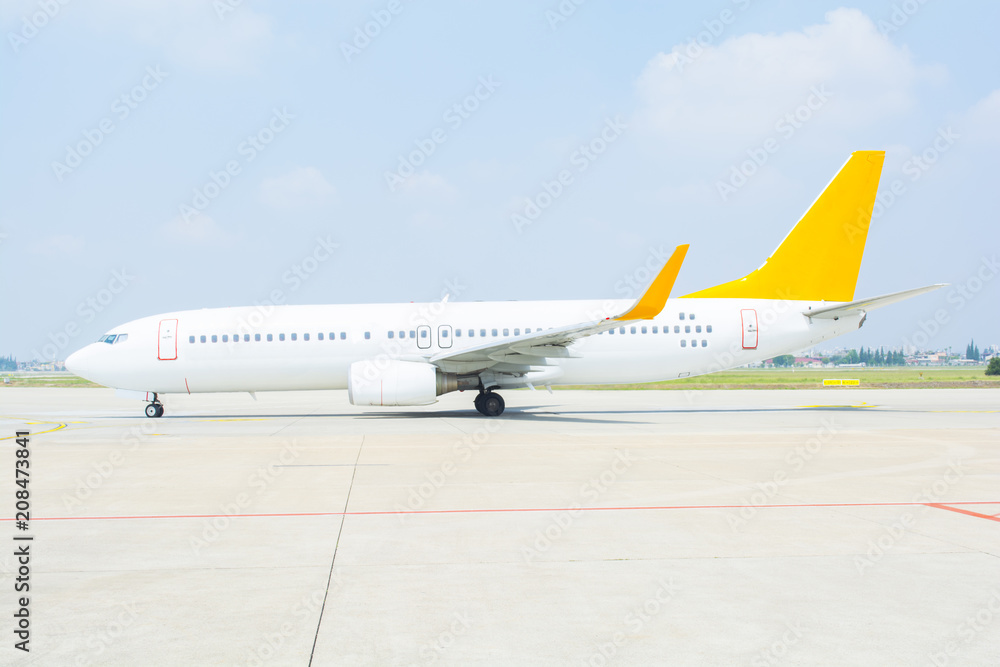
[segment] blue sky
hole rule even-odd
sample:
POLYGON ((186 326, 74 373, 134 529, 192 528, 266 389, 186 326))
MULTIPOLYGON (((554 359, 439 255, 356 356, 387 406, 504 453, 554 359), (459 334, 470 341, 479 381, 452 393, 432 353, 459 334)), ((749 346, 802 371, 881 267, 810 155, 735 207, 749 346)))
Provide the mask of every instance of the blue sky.
POLYGON ((96 0, 90 3, 16 0, 3 3, 0 206, 0 354, 62 358, 118 323, 162 311, 258 303, 276 291, 286 303, 384 302, 439 299, 480 300, 634 297, 647 268, 680 242, 692 245, 674 293, 690 292, 743 275, 762 262, 855 149, 886 149, 878 214, 869 235, 857 298, 946 281, 955 286, 872 314, 863 330, 838 340, 843 344, 899 346, 906 340, 962 350, 972 335, 981 346, 1000 342, 997 152, 1000 147, 1000 52, 995 33, 1000 7, 988 2, 865 2, 848 5, 743 0, 708 3, 411 2, 313 3, 96 0))

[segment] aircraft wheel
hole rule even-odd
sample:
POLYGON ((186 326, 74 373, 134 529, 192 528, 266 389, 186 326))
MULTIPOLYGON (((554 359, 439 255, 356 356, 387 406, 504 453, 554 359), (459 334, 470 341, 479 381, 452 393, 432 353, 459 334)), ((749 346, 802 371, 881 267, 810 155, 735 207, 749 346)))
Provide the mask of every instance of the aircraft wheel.
POLYGON ((162 404, 157 404, 156 406, 157 410, 155 416, 158 418, 163 416, 164 412, 164 408, 162 404))
POLYGON ((494 417, 501 415, 504 411, 505 407, 504 399, 500 395, 490 391, 482 395, 482 400, 480 401, 481 411, 485 416, 494 417))
POLYGON ((162 416, 163 412, 163 408, 162 404, 151 403, 146 406, 145 411, 146 416, 150 418, 157 418, 162 416))

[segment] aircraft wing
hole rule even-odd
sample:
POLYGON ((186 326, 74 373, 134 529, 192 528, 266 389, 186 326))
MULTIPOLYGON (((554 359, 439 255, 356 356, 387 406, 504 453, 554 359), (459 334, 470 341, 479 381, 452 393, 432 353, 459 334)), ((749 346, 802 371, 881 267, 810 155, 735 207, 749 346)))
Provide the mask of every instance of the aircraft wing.
POLYGON ((577 340, 603 332, 619 326, 624 322, 654 318, 661 312, 668 298, 689 246, 682 245, 677 247, 660 272, 644 293, 628 310, 614 317, 539 331, 528 335, 504 338, 475 347, 444 351, 430 358, 429 362, 449 372, 469 373, 488 368, 499 363, 510 363, 524 365, 547 365, 545 358, 563 358, 577 356, 567 347, 577 340))
POLYGON ((828 307, 803 311, 803 314, 810 318, 831 319, 837 319, 841 317, 869 311, 878 308, 944 287, 947 284, 936 284, 928 286, 865 299, 828 307))

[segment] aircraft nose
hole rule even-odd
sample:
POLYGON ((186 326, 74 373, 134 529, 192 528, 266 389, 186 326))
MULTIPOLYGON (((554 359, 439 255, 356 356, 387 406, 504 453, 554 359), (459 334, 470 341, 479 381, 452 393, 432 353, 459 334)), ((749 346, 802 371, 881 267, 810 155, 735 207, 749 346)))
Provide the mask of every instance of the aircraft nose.
POLYGON ((90 364, 87 363, 88 358, 92 356, 89 345, 70 355, 65 361, 65 365, 67 370, 77 376, 86 378, 88 373, 90 364))

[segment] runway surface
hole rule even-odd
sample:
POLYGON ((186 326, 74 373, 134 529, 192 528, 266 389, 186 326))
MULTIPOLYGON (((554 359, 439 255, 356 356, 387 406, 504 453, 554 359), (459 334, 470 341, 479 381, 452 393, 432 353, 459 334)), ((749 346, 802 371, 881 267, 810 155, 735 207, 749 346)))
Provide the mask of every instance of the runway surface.
POLYGON ((4 439, 0 541, 31 535, 30 654, 15 650, 12 619, 17 603, 14 546, 0 550, 1 664, 296 665, 526 664, 965 665, 1000 664, 1000 390, 612 391, 505 392, 507 413, 490 420, 472 410, 470 393, 444 396, 436 406, 394 410, 354 409, 343 392, 169 397, 163 419, 145 419, 140 403, 117 399, 110 389, 0 389, 0 437, 4 439), (15 431, 31 431, 31 522, 27 532, 15 528, 15 431))

